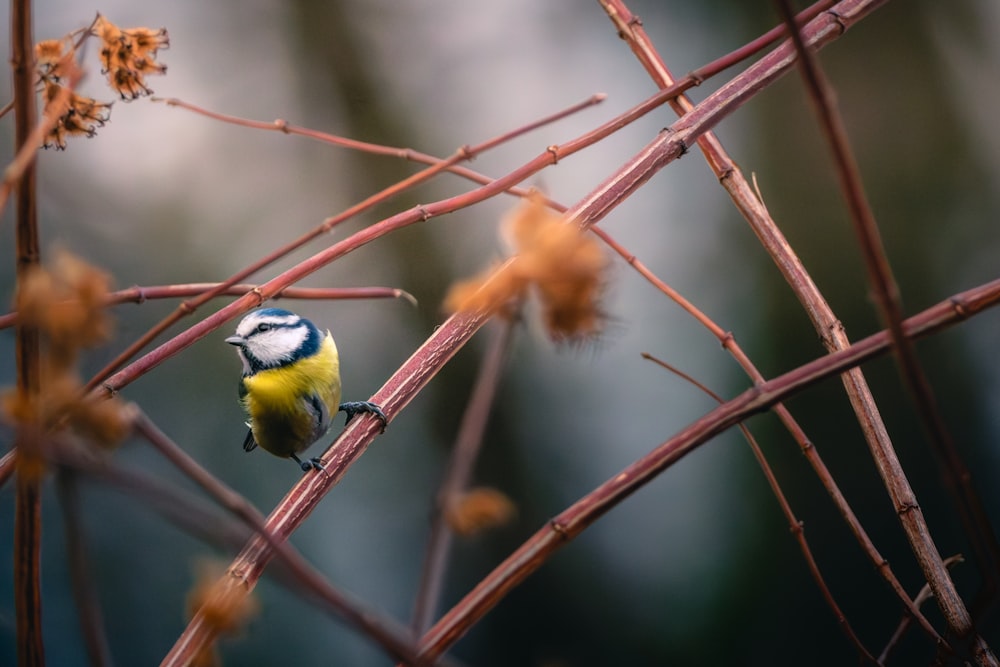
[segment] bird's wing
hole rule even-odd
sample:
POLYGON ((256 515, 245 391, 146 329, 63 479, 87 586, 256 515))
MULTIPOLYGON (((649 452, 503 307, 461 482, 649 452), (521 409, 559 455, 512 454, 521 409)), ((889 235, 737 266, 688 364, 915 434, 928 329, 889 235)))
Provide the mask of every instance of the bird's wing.
MULTIPOLYGON (((243 448, 245 452, 249 452, 256 448, 257 444, 254 438, 252 430, 248 428, 248 431, 243 443, 243 448)), ((245 378, 241 378, 238 387, 239 396, 241 400, 241 404, 248 393, 248 389, 245 383, 245 378)), ((251 422, 247 422, 248 427, 251 422)))
POLYGON ((250 452, 258 446, 254 438, 252 430, 249 428, 247 434, 243 443, 243 448, 245 452, 250 452))
POLYGON ((331 415, 325 402, 317 394, 313 393, 307 397, 307 404, 309 411, 313 414, 315 421, 315 438, 317 439, 323 435, 329 427, 331 419, 331 415))

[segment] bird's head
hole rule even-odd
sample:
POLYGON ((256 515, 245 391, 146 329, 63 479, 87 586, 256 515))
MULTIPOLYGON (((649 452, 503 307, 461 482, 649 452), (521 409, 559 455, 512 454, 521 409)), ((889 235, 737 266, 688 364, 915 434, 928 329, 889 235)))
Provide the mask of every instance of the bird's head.
POLYGON ((238 325, 235 334, 224 340, 236 347, 243 363, 243 375, 252 375, 260 371, 285 366, 317 353, 322 342, 322 335, 312 322, 289 311, 276 308, 267 308, 252 312, 245 316, 238 325))

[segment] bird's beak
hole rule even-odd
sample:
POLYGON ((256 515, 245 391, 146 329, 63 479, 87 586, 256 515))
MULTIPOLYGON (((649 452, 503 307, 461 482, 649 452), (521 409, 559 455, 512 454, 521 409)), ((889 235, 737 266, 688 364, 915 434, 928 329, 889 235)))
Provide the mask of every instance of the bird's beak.
POLYGON ((225 343, 226 342, 232 345, 238 346, 242 346, 246 343, 246 339, 240 336, 235 335, 225 339, 225 343))

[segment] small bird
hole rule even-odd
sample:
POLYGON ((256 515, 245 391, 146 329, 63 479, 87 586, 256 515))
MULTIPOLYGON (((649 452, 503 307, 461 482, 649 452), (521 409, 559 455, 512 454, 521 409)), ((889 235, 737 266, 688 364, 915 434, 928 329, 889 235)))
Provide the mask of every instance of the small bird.
POLYGON ((293 459, 304 471, 325 469, 318 457, 303 461, 297 456, 326 433, 337 411, 347 412, 347 423, 358 413, 370 413, 380 420, 384 431, 387 419, 378 405, 365 401, 340 403, 341 389, 338 351, 329 330, 324 334, 309 320, 289 311, 277 308, 264 308, 247 314, 237 326, 235 334, 224 341, 236 347, 244 368, 238 392, 248 418, 249 429, 242 448, 248 453, 258 446, 276 456, 293 459))

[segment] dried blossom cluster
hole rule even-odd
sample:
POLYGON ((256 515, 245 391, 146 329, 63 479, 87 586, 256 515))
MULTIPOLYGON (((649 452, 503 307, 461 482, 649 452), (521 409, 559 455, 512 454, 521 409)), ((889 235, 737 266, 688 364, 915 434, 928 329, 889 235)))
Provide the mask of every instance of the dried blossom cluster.
POLYGON ((16 301, 19 322, 38 331, 44 344, 40 360, 39 387, 37 391, 9 390, 0 403, 4 418, 16 424, 29 426, 41 432, 69 429, 103 446, 115 445, 127 435, 129 427, 128 413, 119 401, 87 398, 75 367, 80 352, 107 339, 111 328, 105 309, 110 280, 106 274, 66 252, 59 252, 50 268, 34 267, 20 283, 16 301))
MULTIPOLYGON (((35 45, 35 66, 42 89, 44 106, 43 115, 56 118, 43 143, 44 148, 65 149, 67 138, 73 136, 91 137, 110 119, 111 105, 74 93, 66 82, 79 76, 80 68, 75 59, 77 46, 71 37, 59 39, 45 40, 35 45)), ((166 66, 155 61, 158 50, 170 47, 166 29, 155 30, 143 27, 124 29, 120 28, 99 14, 93 25, 86 33, 101 40, 100 53, 102 72, 107 75, 108 84, 127 102, 153 92, 146 84, 145 76, 152 74, 165 74, 166 66)))
POLYGON ((524 298, 532 287, 542 307, 544 323, 551 338, 558 341, 577 341, 595 338, 600 332, 605 320, 600 304, 607 283, 608 259, 598 241, 547 207, 542 196, 536 193, 529 197, 505 220, 504 229, 517 253, 516 258, 499 268, 493 267, 476 277, 453 286, 445 302, 445 308, 451 311, 497 311, 514 301, 524 298))
POLYGON ((69 38, 41 41, 35 45, 35 58, 36 70, 43 88, 43 115, 57 117, 43 144, 43 148, 65 149, 67 136, 94 136, 98 127, 103 126, 110 118, 110 104, 100 103, 91 98, 78 95, 65 85, 66 81, 79 73, 79 67, 75 60, 73 43, 69 38))
POLYGON ((471 536, 509 523, 516 514, 516 507, 509 497, 497 489, 485 487, 478 487, 461 494, 448 503, 444 515, 447 523, 456 534, 464 536, 471 536))
POLYGON ((152 74, 165 74, 166 66, 156 61, 156 56, 159 49, 169 48, 169 37, 165 28, 156 30, 143 27, 122 29, 99 14, 91 32, 101 40, 100 56, 102 64, 102 73, 107 75, 109 85, 125 100, 130 100, 153 93, 145 84, 145 76, 152 74))
MULTIPOLYGON (((230 635, 237 633, 259 610, 259 604, 256 599, 234 585, 232 580, 224 577, 225 570, 219 563, 204 561, 197 565, 197 581, 187 596, 186 606, 189 617, 200 612, 206 624, 215 629, 219 634, 230 635)), ((215 644, 211 643, 200 651, 193 659, 191 663, 193 667, 208 667, 221 664, 215 649, 215 644)))

